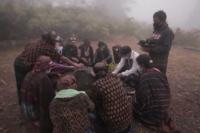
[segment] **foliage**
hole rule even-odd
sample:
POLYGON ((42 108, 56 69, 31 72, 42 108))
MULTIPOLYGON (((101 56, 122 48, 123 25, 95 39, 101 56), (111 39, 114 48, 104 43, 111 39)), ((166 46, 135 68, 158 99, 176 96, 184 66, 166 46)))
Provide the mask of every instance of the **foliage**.
POLYGON ((64 36, 68 36, 74 33, 77 34, 80 38, 99 39, 99 38, 104 39, 109 37, 109 36, 121 34, 138 36, 139 33, 140 38, 145 32, 143 28, 136 21, 132 19, 126 18, 122 20, 118 20, 116 19, 101 13, 92 8, 69 7, 65 7, 59 6, 54 7, 48 3, 40 5, 27 3, 28 2, 17 0, 19 1, 14 1, 10 2, 10 0, 7 1, 3 0, 0 6, 0 29, 1 27, 0 34, 0 40, 14 40, 23 39, 40 36, 41 33, 45 31, 54 30, 60 33, 64 36))
POLYGON ((179 28, 178 28, 175 33, 175 38, 174 43, 178 45, 181 45, 185 47, 193 47, 200 48, 200 30, 196 30, 186 31, 182 30, 179 28))

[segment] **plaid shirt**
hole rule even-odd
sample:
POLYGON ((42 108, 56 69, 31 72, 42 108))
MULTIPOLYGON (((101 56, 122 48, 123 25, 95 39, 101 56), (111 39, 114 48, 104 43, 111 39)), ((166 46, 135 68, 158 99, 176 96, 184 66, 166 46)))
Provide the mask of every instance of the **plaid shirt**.
POLYGON ((170 90, 168 82, 166 76, 160 72, 156 71, 155 69, 151 69, 144 73, 141 77, 139 85, 139 88, 136 89, 136 100, 134 104, 134 110, 136 117, 137 118, 145 124, 153 126, 160 126, 160 125, 168 116, 168 110, 170 102, 170 90))
POLYGON ((53 61, 58 62, 59 62, 61 55, 55 50, 54 46, 46 44, 40 43, 41 44, 37 44, 29 46, 17 57, 17 59, 22 60, 26 65, 31 66, 35 63, 36 60, 39 56, 44 55, 49 56, 53 61))
POLYGON ((105 126, 109 132, 116 132, 121 131, 126 129, 130 126, 131 122, 132 115, 131 110, 131 100, 127 97, 127 93, 125 89, 122 86, 122 84, 119 78, 115 76, 111 75, 108 75, 98 80, 94 83, 94 89, 92 94, 91 95, 92 99, 94 100, 97 113, 97 114, 103 122, 105 125, 105 126))

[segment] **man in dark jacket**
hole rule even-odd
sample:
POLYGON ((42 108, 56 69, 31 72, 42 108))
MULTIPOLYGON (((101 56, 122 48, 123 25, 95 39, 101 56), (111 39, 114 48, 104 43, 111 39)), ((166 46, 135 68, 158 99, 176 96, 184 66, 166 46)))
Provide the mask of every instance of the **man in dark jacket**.
POLYGON ((155 67, 159 69, 159 70, 165 74, 166 74, 168 59, 169 53, 171 48, 172 42, 174 38, 174 34, 172 30, 168 27, 168 25, 166 21, 167 17, 166 13, 163 11, 158 11, 153 15, 154 25, 153 23, 154 29, 154 30, 153 34, 151 38, 147 39, 148 42, 154 44, 152 47, 152 45, 148 47, 143 47, 143 50, 149 53, 154 62, 155 67))
POLYGON ((85 41, 84 39, 84 43, 79 47, 80 54, 80 58, 81 62, 82 63, 87 66, 89 66, 93 64, 93 60, 94 56, 93 47, 92 49, 91 43, 87 38, 85 41))
POLYGON ((64 47, 63 50, 62 54, 63 52, 63 55, 73 61, 78 63, 79 61, 78 53, 78 49, 74 42, 73 42, 70 40, 69 39, 67 43, 64 47))
POLYGON ((107 63, 108 64, 112 63, 112 56, 108 47, 107 44, 101 41, 98 43, 98 47, 95 53, 94 60, 94 64, 98 63, 99 62, 103 62, 103 61, 107 63))

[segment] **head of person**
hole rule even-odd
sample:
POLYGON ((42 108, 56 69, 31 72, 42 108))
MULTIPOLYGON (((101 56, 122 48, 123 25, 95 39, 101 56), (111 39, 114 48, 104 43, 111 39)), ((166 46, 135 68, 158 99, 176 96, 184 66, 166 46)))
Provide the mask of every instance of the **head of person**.
POLYGON ((145 70, 153 68, 153 61, 150 57, 150 56, 146 54, 143 54, 139 55, 136 59, 136 60, 140 68, 140 70, 145 71, 145 70))
POLYGON ((63 47, 63 39, 59 36, 58 35, 55 39, 55 49, 56 49, 58 53, 62 53, 63 47))
POLYGON ((64 75, 59 78, 57 82, 57 90, 68 89, 77 89, 77 82, 75 76, 73 74, 69 73, 69 74, 64 75))
POLYGON ((48 38, 48 32, 43 32, 43 34, 41 36, 41 41, 45 43, 46 43, 46 42, 48 38))
POLYGON ((55 46, 57 34, 55 31, 49 31, 51 32, 44 33, 42 36, 42 40, 45 44, 55 46))
POLYGON ((155 12, 153 16, 153 20, 154 24, 153 22, 154 29, 156 29, 160 27, 165 24, 166 24, 167 17, 166 13, 162 10, 155 12))
POLYGON ((132 51, 130 47, 128 46, 124 46, 120 48, 120 56, 123 58, 130 58, 131 54, 131 50, 132 51))
POLYGON ((98 42, 98 47, 99 47, 101 51, 102 49, 102 51, 107 48, 107 44, 105 42, 101 41, 98 42))
POLYGON ((75 44, 71 38, 68 38, 67 41, 66 45, 74 45, 75 44))
POLYGON ((49 56, 41 55, 43 56, 39 56, 36 61, 33 68, 33 71, 37 73, 38 72, 47 72, 49 69, 49 63, 52 61, 50 57, 49 56))
POLYGON ((101 63, 96 63, 94 67, 93 66, 94 75, 95 73, 95 78, 98 79, 103 77, 107 75, 108 71, 108 69, 109 69, 107 64, 103 62, 99 62, 101 63))
POLYGON ((83 45, 87 45, 87 46, 91 44, 90 40, 89 39, 85 39, 83 43, 83 45))

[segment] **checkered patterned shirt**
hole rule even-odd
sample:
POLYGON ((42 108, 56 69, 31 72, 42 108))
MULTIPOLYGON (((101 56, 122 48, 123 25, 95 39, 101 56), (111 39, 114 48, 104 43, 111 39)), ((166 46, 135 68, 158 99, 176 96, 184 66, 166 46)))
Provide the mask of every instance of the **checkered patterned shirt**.
POLYGON ((44 55, 49 56, 53 61, 58 62, 59 62, 61 56, 55 49, 53 45, 50 45, 41 43, 39 44, 35 44, 27 47, 17 58, 18 59, 22 60, 25 64, 30 66, 34 64, 36 60, 39 56, 44 55))

